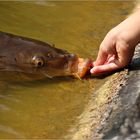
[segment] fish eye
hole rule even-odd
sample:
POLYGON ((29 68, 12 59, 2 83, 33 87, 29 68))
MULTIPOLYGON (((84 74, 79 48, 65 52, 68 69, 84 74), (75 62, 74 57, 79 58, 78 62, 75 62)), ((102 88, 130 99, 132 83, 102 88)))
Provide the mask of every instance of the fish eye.
POLYGON ((34 56, 32 59, 32 63, 37 67, 43 67, 45 63, 44 59, 40 57, 34 56))

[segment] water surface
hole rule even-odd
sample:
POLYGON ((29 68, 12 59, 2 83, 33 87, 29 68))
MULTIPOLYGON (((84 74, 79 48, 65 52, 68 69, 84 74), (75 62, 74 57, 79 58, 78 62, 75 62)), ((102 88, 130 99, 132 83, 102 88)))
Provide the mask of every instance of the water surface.
MULTIPOLYGON (((79 116, 82 112, 86 104, 90 98, 91 92, 93 95, 95 90, 104 83, 105 79, 101 79, 93 78, 81 80, 75 79, 71 77, 50 79, 46 78, 38 80, 32 76, 27 75, 14 72, 1 72, 0 75, 0 138, 61 138, 68 134, 71 127, 73 127, 79 116)), ((94 2, 70 2, 57 2, 36 1, 32 2, 0 2, 0 30, 24 36, 41 40, 55 45, 55 46, 77 54, 82 57, 89 57, 95 59, 98 51, 99 45, 107 32, 123 20, 129 13, 134 6, 133 2, 112 2, 94 2)))

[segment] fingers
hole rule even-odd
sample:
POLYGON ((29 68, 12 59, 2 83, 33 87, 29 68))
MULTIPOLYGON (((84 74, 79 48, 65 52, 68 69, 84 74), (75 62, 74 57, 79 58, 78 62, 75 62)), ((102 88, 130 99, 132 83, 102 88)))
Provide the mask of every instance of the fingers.
POLYGON ((100 47, 96 61, 94 63, 94 67, 89 71, 93 74, 97 74, 113 71, 117 69, 122 67, 120 59, 120 56, 121 54, 120 53, 121 51, 122 50, 118 50, 120 51, 119 53, 117 49, 116 47, 119 45, 116 46, 117 40, 116 42, 116 37, 114 37, 114 33, 113 35, 111 32, 107 34, 100 46, 100 47), (120 55, 119 55, 117 54, 120 54, 120 55))
POLYGON ((119 68, 118 65, 112 62, 112 63, 107 64, 93 67, 90 71, 92 75, 93 74, 98 74, 108 72, 115 70, 119 68))
POLYGON ((127 43, 123 41, 120 41, 116 43, 116 47, 118 48, 117 52, 118 56, 118 60, 119 64, 118 65, 122 66, 122 67, 127 65, 130 61, 131 60, 134 53, 134 49, 128 46, 130 45, 128 44, 127 43))
POLYGON ((102 65, 106 62, 108 55, 106 52, 101 49, 100 48, 96 61, 94 62, 94 66, 102 65))
POLYGON ((97 58, 95 62, 94 61, 94 66, 104 65, 104 64, 108 62, 108 60, 110 57, 111 56, 112 58, 112 55, 116 55, 116 50, 114 42, 111 38, 108 38, 108 35, 107 35, 101 44, 99 50, 97 58))

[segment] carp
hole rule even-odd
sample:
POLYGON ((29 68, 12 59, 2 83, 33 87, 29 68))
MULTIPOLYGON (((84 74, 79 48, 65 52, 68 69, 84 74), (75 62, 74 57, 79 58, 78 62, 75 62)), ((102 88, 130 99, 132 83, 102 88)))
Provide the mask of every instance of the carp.
POLYGON ((59 49, 44 42, 34 39, 24 37, 16 35, 14 35, 10 33, 0 32, 0 71, 14 71, 26 73, 37 74, 41 74, 45 76, 50 78, 58 76, 73 76, 79 78, 80 78, 84 77, 87 72, 89 71, 91 64, 91 59, 87 59, 79 58, 76 54, 70 53, 65 50, 59 49))

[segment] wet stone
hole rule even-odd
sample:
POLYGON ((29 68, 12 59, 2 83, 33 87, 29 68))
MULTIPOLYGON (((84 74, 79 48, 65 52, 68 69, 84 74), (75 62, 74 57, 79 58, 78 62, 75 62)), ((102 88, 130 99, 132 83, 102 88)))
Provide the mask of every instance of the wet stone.
POLYGON ((138 123, 137 121, 134 125, 135 130, 136 129, 140 129, 140 120, 138 123))
POLYGON ((139 129, 136 131, 139 136, 140 136, 140 129, 139 129))
POLYGON ((129 137, 128 137, 123 140, 133 140, 129 137))
POLYGON ((121 126, 120 130, 121 134, 126 135, 130 132, 129 127, 121 126))
POLYGON ((129 120, 131 119, 126 118, 125 121, 124 125, 125 127, 132 126, 132 121, 129 120))
POLYGON ((120 137, 116 136, 111 139, 113 140, 118 140, 119 138, 120 137))
POLYGON ((137 135, 136 137, 136 134, 131 134, 130 137, 132 139, 136 139, 137 135))

